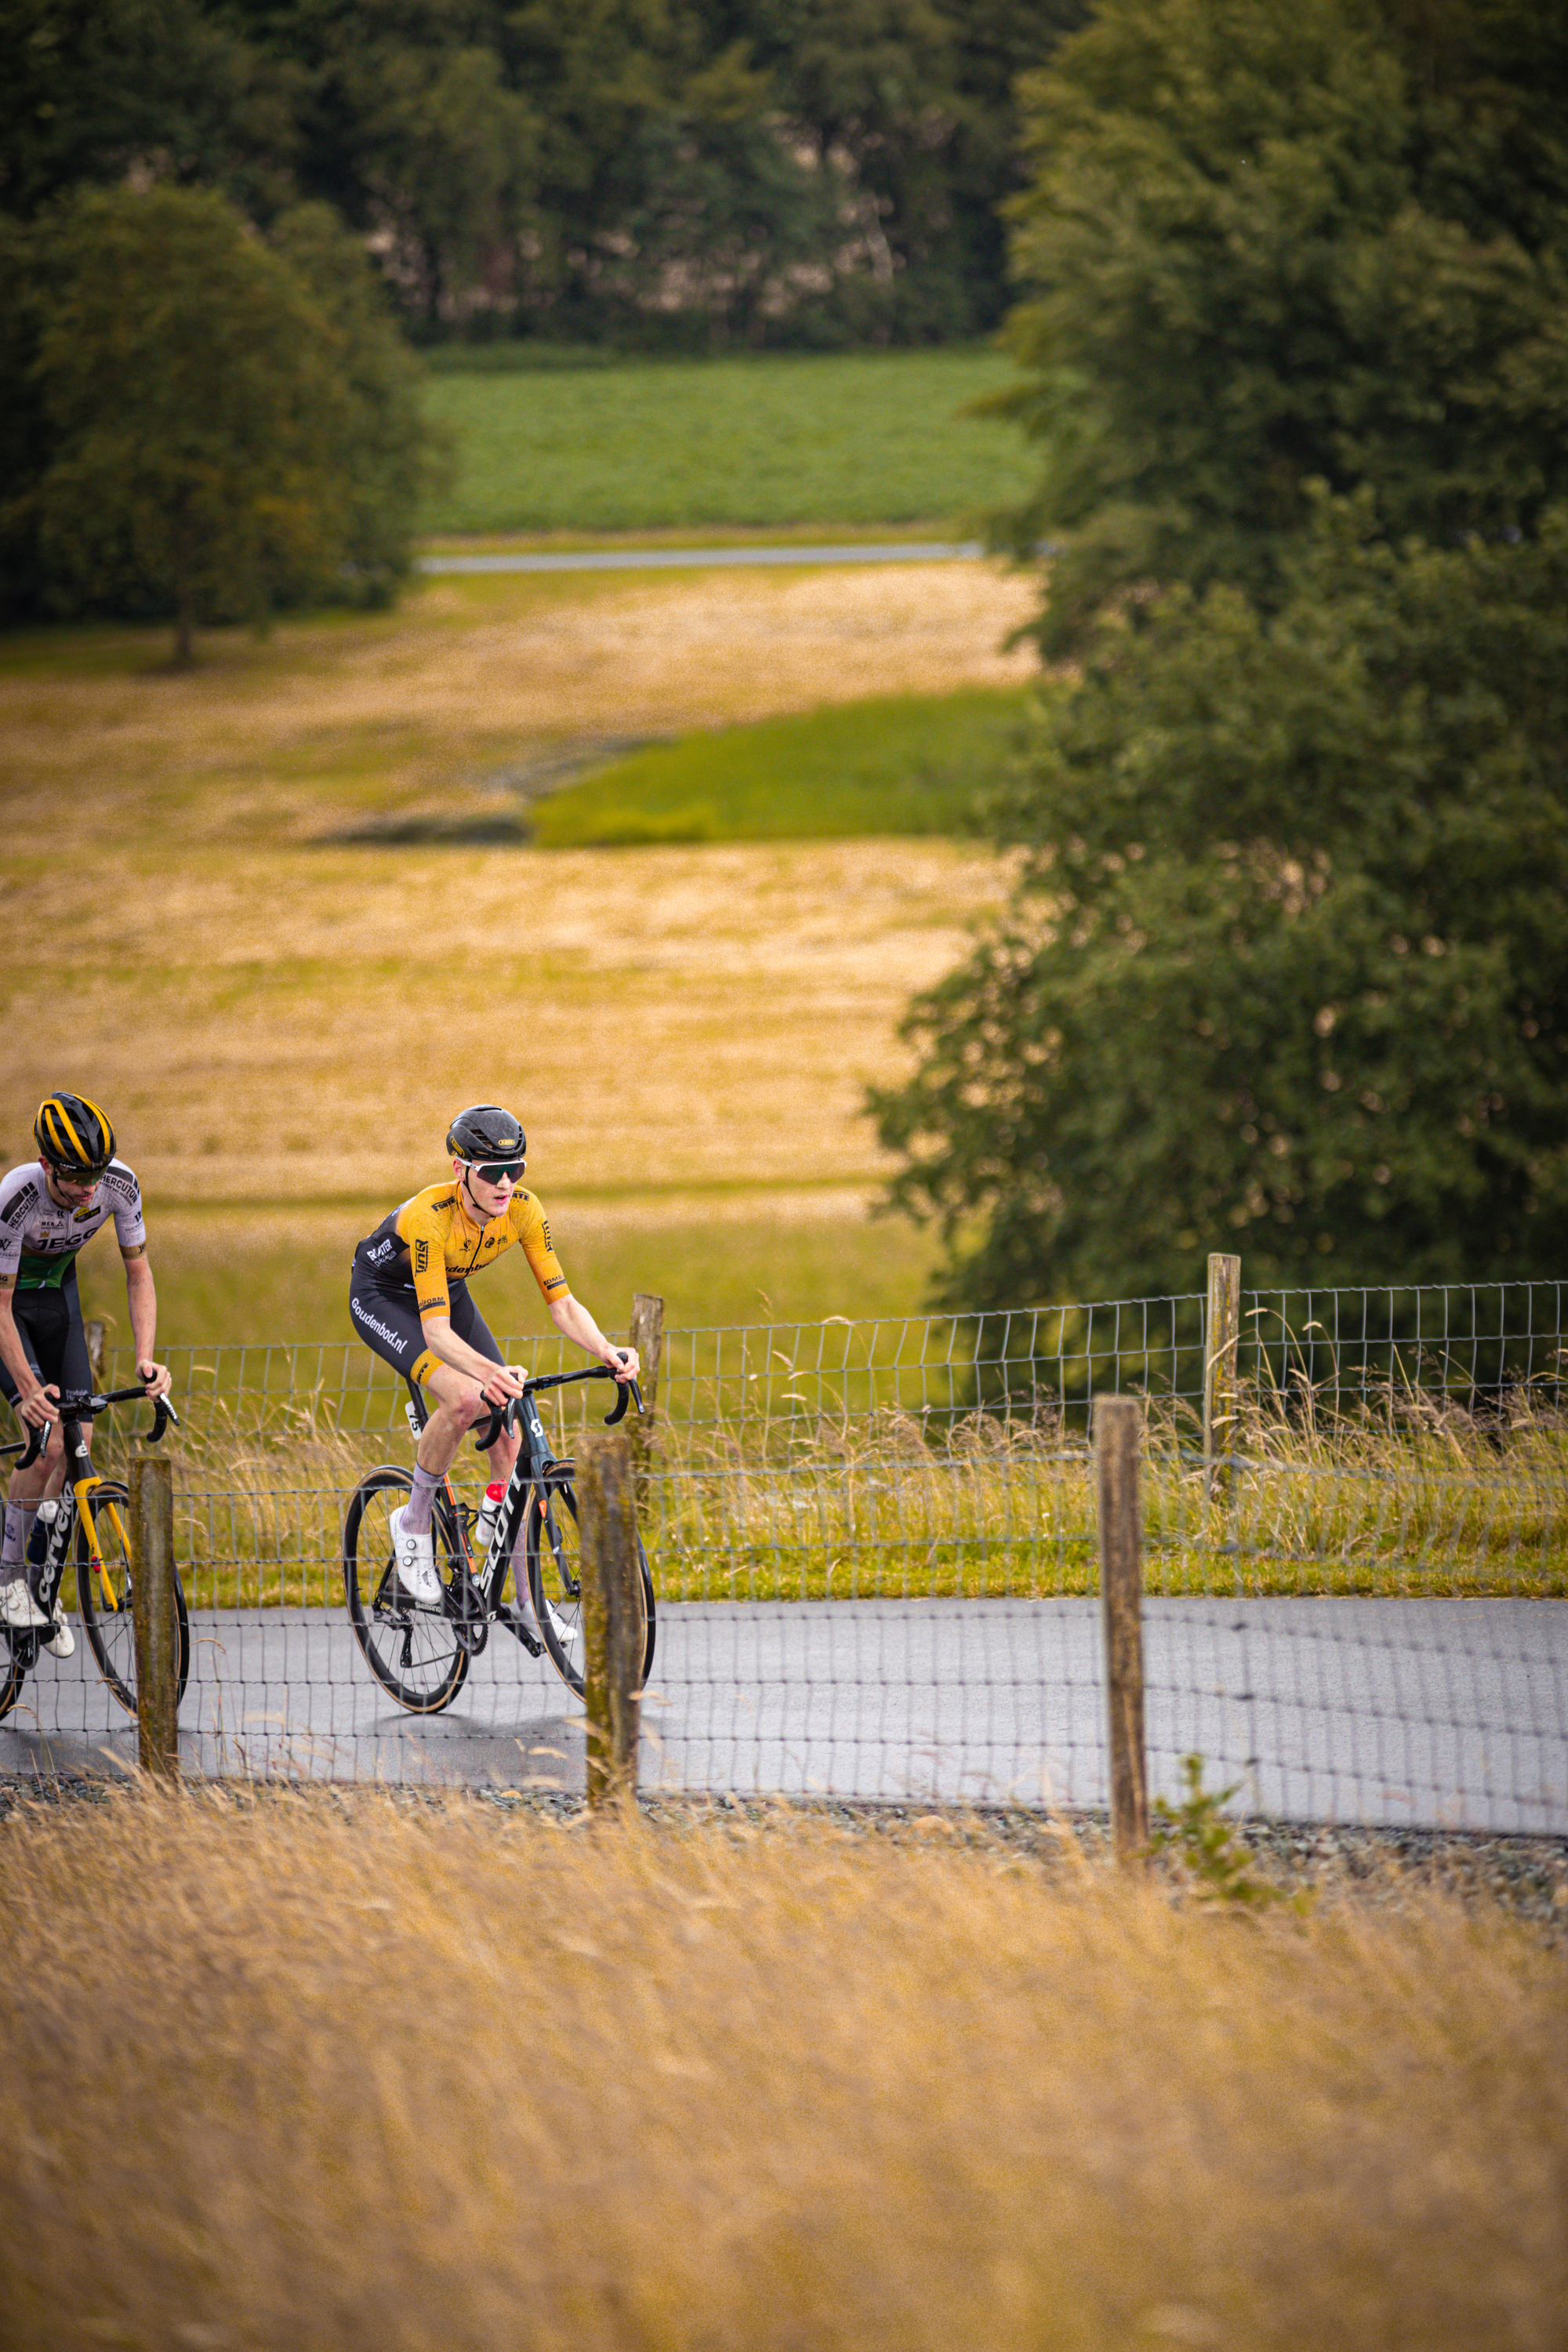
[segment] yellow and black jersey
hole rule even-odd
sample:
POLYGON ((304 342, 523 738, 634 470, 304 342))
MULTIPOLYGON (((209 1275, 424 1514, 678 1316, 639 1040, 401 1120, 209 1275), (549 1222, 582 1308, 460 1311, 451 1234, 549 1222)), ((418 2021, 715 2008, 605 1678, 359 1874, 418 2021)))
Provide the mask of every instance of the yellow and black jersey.
POLYGON ((467 1214, 458 1184, 450 1181, 418 1192, 389 1215, 355 1250, 355 1264, 382 1286, 413 1289, 419 1317, 451 1317, 450 1285, 485 1268, 515 1244, 521 1244, 547 1303, 569 1295, 569 1286, 552 1247, 548 1222, 539 1200, 524 1190, 515 1192, 503 1213, 479 1228, 467 1214))

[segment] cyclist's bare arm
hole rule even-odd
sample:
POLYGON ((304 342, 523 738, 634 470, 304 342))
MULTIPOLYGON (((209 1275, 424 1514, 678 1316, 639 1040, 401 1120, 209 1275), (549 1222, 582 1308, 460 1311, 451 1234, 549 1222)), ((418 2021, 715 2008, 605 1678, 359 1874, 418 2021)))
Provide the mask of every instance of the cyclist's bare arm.
POLYGON ((569 1293, 549 1304, 549 1313, 558 1330, 598 1361, 612 1369, 621 1384, 637 1376, 641 1367, 636 1349, 619 1348, 608 1341, 585 1307, 569 1293))
POLYGON ((157 1307, 155 1286, 144 1244, 121 1249, 125 1265, 128 1309, 131 1322, 138 1377, 145 1381, 149 1396, 157 1397, 168 1392, 171 1383, 168 1369, 153 1360, 157 1307))
POLYGON ((14 1280, 0 1275, 0 1358, 17 1390, 18 1401, 16 1411, 28 1426, 37 1427, 58 1417, 57 1391, 40 1382, 27 1358, 12 1312, 16 1287, 14 1280))

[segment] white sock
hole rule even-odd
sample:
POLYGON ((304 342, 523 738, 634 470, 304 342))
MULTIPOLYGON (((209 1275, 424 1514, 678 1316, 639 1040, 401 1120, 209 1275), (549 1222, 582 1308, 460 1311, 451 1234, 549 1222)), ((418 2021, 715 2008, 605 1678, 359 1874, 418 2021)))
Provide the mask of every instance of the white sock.
POLYGON ((0 1586, 13 1582, 25 1572, 26 1542, 37 1513, 37 1502, 6 1503, 5 1507, 4 1534, 0 1540, 0 1586))
POLYGON ((416 1462, 413 1473, 413 1491, 409 1503, 404 1507, 403 1528, 405 1533, 429 1533, 434 1496, 442 1481, 443 1474, 430 1473, 416 1462))

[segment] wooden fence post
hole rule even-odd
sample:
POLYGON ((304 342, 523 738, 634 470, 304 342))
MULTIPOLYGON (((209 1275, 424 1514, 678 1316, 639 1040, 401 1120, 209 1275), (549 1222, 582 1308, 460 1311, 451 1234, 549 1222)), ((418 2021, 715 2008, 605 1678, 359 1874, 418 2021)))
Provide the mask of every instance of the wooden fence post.
POLYGON ((1140 1494, 1142 1410, 1136 1399, 1113 1396, 1094 1400, 1094 1442, 1108 1704, 1108 1738, 1111 1826, 1117 1859, 1124 1864, 1136 1860, 1148 1846, 1149 1828, 1142 1627, 1142 1532, 1140 1494))
POLYGON ((635 1293, 629 1339, 642 1363, 638 1380, 644 1408, 642 1416, 627 1423, 636 1475, 637 1503, 639 1519, 645 1517, 649 1507, 651 1469, 657 1433, 657 1405, 661 1362, 664 1302, 660 1296, 635 1293))
POLYGON ((90 1318, 85 1325, 90 1380, 95 1390, 100 1388, 102 1382, 105 1327, 100 1318, 90 1318))
POLYGON ((1213 1253, 1208 1257, 1208 1281, 1205 1331, 1204 1389, 1204 1444, 1206 1491, 1211 1500, 1222 1499, 1231 1485, 1231 1468, 1224 1458, 1234 1450, 1237 1418, 1237 1365, 1240 1308, 1240 1257, 1213 1253))
POLYGON ((170 1780, 178 1775, 176 1626, 174 1596, 174 1564, 172 1463, 163 1456, 143 1456, 132 1460, 130 1475, 132 1606, 140 1762, 144 1772, 170 1780))
POLYGON ((637 1549, 634 1475, 630 1444, 623 1430, 588 1432, 574 1449, 581 1549, 582 1623, 584 1628, 588 1803, 596 1809, 620 1797, 635 1797, 637 1780, 641 1684, 647 1626, 637 1549))

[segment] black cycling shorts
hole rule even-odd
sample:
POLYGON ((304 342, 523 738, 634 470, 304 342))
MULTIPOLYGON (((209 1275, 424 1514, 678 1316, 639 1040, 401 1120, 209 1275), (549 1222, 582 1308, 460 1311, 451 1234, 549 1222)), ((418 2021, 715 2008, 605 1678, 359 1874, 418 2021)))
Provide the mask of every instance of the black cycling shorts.
MULTIPOLYGON (((88 1392, 93 1385, 74 1265, 59 1286, 14 1290, 11 1295, 13 1318, 27 1360, 40 1380, 67 1391, 88 1392)), ((0 1362, 0 1391, 14 1406, 20 1392, 6 1369, 0 1362)))
MULTIPOLYGON (((351 1273, 350 1307, 357 1335, 397 1371, 424 1386, 440 1361, 426 1344, 413 1286, 378 1284, 356 1258, 351 1273)), ((461 1279, 454 1279, 449 1287, 451 1328, 457 1337, 498 1365, 505 1360, 461 1279)))

